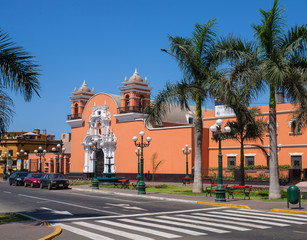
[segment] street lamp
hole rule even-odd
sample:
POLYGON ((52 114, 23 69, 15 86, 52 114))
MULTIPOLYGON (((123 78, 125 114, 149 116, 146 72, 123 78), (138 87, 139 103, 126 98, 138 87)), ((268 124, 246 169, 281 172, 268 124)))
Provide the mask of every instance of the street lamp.
POLYGON ((188 145, 185 145, 185 148, 182 148, 182 151, 185 156, 186 154, 186 174, 185 178, 189 178, 188 171, 188 155, 191 153, 192 149, 193 148, 188 148, 188 145))
POLYGON ((4 158, 5 162, 4 161, 3 176, 3 180, 7 180, 7 164, 8 152, 5 152, 4 155, 2 153, 1 158, 4 158))
MULTIPOLYGON (((94 163, 94 174, 92 180, 91 179, 92 184, 92 188, 95 189, 99 189, 99 182, 97 178, 97 160, 98 144, 98 140, 95 140, 91 142, 90 141, 89 146, 91 151, 94 151, 93 157, 94 163)), ((103 143, 101 143, 101 146, 103 146, 103 143)))
POLYGON ((143 153, 143 148, 147 147, 150 145, 150 141, 153 140, 149 137, 146 138, 147 143, 144 143, 144 142, 143 138, 145 134, 142 130, 139 134, 141 137, 141 142, 137 143, 138 139, 139 138, 135 136, 131 139, 134 141, 135 145, 135 146, 140 147, 141 151, 140 166, 140 174, 138 182, 138 194, 146 194, 145 188, 145 184, 143 180, 143 166, 144 162, 143 153))
POLYGON ((16 152, 17 156, 21 155, 20 156, 21 160, 21 167, 20 171, 23 171, 24 170, 23 167, 24 166, 23 157, 26 157, 27 156, 27 152, 24 152, 23 148, 22 150, 21 148, 20 152, 16 152))
MULTIPOLYGON (((218 185, 216 189, 216 196, 215 201, 218 202, 224 202, 226 201, 225 194, 225 188, 223 184, 223 180, 222 165, 222 160, 221 145, 222 135, 221 130, 221 126, 223 123, 222 119, 218 119, 215 124, 210 127, 210 131, 214 133, 217 131, 218 131, 219 150, 218 157, 218 185)), ((231 130, 229 126, 227 126, 224 128, 224 132, 228 133, 232 131, 231 130)))
POLYGON ((38 150, 34 150, 35 155, 38 156, 39 156, 40 160, 39 158, 39 172, 42 173, 42 163, 41 158, 44 157, 45 153, 46 155, 46 151, 45 149, 43 150, 41 146, 37 148, 39 149, 38 150))
POLYGON ((57 144, 57 148, 53 147, 52 149, 52 153, 53 151, 56 155, 57 154, 56 169, 56 173, 59 173, 59 159, 60 155, 64 154, 65 150, 64 146, 61 150, 61 144, 57 144))
POLYGON ((141 154, 140 151, 140 147, 138 147, 136 151, 135 149, 135 152, 138 158, 138 172, 136 178, 138 180, 140 180, 140 158, 141 154))

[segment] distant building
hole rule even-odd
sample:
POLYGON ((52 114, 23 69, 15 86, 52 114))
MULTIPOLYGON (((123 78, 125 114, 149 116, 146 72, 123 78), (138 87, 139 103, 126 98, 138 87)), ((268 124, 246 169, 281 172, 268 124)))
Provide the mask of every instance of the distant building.
MULTIPOLYGON (((41 132, 39 129, 36 129, 32 132, 6 132, 1 135, 0 144, 0 162, 1 166, 0 170, 0 174, 2 174, 5 163, 7 163, 7 170, 11 170, 15 171, 20 168, 21 160, 18 166, 18 160, 24 159, 23 169, 28 170, 29 167, 31 167, 31 162, 24 160, 29 157, 29 155, 39 148, 45 149, 47 153, 51 152, 53 147, 56 147, 59 143, 62 147, 62 140, 55 140, 55 135, 48 134, 46 131, 41 132)), ((32 168, 37 167, 37 163, 32 163, 32 168)), ((37 162, 37 156, 35 161, 37 162)), ((37 169, 34 170, 37 171, 37 169)))

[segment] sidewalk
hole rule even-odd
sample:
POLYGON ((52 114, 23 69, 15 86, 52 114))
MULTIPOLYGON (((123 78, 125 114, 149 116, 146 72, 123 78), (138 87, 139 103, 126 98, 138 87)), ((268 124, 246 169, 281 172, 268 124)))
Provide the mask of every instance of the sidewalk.
MULTIPOLYGON (((291 203, 288 209, 286 202, 266 202, 255 200, 231 199, 226 199, 226 202, 222 203, 215 203, 215 197, 206 197, 205 195, 201 196, 190 196, 169 194, 155 193, 148 192, 143 195, 138 195, 137 190, 114 188, 101 188, 98 190, 93 189, 88 185, 83 185, 81 186, 72 186, 72 191, 92 192, 104 194, 128 196, 132 196, 142 198, 148 198, 166 201, 179 201, 194 204, 217 205, 232 207, 251 208, 249 209, 261 210, 298 213, 307 214, 307 203, 302 203, 301 205, 302 209, 299 209, 299 204, 292 205, 291 203)), ((35 239, 44 240, 52 239, 61 233, 61 227, 51 227, 39 221, 32 221, 30 222, 22 222, 16 223, 0 224, 1 239, 12 240, 20 239, 25 240, 31 240, 35 239)), ((158 185, 165 184, 182 186, 182 183, 177 183, 157 182, 155 183, 151 182, 145 184, 158 185)), ((297 185, 301 191, 307 191, 307 182, 302 182, 297 185)), ((283 189, 287 189, 289 187, 280 187, 283 189)))
MULTIPOLYGON (((148 198, 169 201, 177 201, 197 204, 220 205, 232 207, 241 207, 253 209, 258 210, 268 210, 276 209, 282 211, 298 212, 307 214, 307 203, 301 203, 301 209, 299 209, 299 204, 290 204, 288 209, 287 206, 287 202, 266 202, 258 200, 238 199, 239 198, 230 199, 232 198, 227 199, 226 197, 226 202, 222 203, 215 203, 215 196, 191 196, 157 193, 147 192, 143 195, 138 195, 136 190, 131 189, 109 188, 91 189, 87 184, 82 186, 72 186, 72 190, 79 191, 97 192, 109 194, 128 196, 136 196, 142 198, 148 198)), ((164 184, 171 185, 175 185, 182 186, 182 183, 158 182, 151 182, 145 184, 158 185, 164 184)), ((301 191, 307 191, 307 182, 302 182, 297 185, 301 191)), ((289 186, 283 186, 280 188, 286 190, 289 186)), ((252 186, 255 187, 260 187, 258 186, 252 186)))

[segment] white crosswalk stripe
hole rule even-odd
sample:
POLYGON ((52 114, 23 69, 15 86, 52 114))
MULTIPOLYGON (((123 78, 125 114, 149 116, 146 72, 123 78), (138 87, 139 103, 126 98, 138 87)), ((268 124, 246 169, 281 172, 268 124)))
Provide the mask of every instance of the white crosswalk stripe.
POLYGON ((118 230, 113 229, 108 227, 104 227, 99 225, 83 222, 72 222, 75 224, 86 227, 101 231, 116 235, 123 236, 124 236, 129 239, 140 240, 153 240, 153 238, 149 238, 144 236, 139 235, 126 232, 118 230))
POLYGON ((92 223, 83 221, 75 221, 69 224, 58 224, 64 229, 88 239, 105 240, 109 240, 121 238, 122 239, 147 240, 154 240, 156 236, 160 239, 170 239, 177 238, 188 239, 187 235, 198 236, 207 235, 211 233, 221 234, 226 233, 230 233, 236 231, 250 231, 254 229, 268 229, 274 227, 280 227, 289 226, 292 224, 307 224, 307 216, 300 214, 300 215, 284 213, 271 212, 247 209, 232 209, 226 208, 219 211, 215 211, 211 209, 207 212, 200 211, 198 212, 194 211, 183 213, 178 212, 157 214, 150 217, 148 215, 136 216, 114 217, 114 219, 102 220, 97 220, 92 223))
POLYGON ((157 224, 141 221, 134 220, 128 219, 120 219, 118 220, 123 221, 135 224, 144 225, 146 226, 158 228, 165 229, 177 232, 179 232, 190 235, 194 236, 207 235, 206 233, 193 231, 192 230, 175 227, 167 226, 168 225, 157 224))
MULTIPOLYGON (((188 219, 184 217, 180 218, 179 217, 161 216, 157 216, 160 218, 172 220, 177 221, 181 221, 185 222, 198 224, 203 225, 208 225, 216 227, 220 227, 234 230, 241 231, 246 231, 251 230, 251 229, 239 227, 231 225, 229 225, 218 223, 214 223, 210 222, 210 223, 197 220, 188 219)), ((216 229, 213 229, 213 232, 216 232, 216 229)), ((211 229, 210 229, 206 231, 211 231, 211 229)), ((144 219, 146 218, 142 218, 140 219, 144 219)), ((190 224, 189 225, 190 227, 190 224)))
MULTIPOLYGON (((275 217, 277 216, 275 216, 270 213, 251 212, 248 212, 240 210, 225 210, 226 212, 241 213, 239 214, 251 215, 255 216, 255 215, 259 216, 270 217, 275 217)), ((294 217, 281 215, 277 217, 280 218, 283 219, 296 220, 303 221, 307 222, 307 219, 305 219, 294 217)), ((297 223, 300 224, 307 224, 303 222, 301 223, 297 223)))
MULTIPOLYGON (((286 223, 299 224, 305 224, 305 223, 294 221, 287 220, 283 219, 266 217, 260 216, 248 215, 249 218, 265 220, 272 221, 282 222, 286 223)), ((239 214, 235 213, 221 212, 208 212, 210 213, 217 214, 221 214, 230 216, 234 216, 247 217, 246 215, 244 216, 245 215, 241 213, 239 214)))
POLYGON ((166 238, 176 238, 181 236, 173 234, 172 234, 160 231, 158 231, 151 229, 140 227, 138 227, 134 225, 130 225, 116 222, 116 223, 112 221, 104 220, 99 220, 95 221, 104 224, 115 226, 127 229, 136 231, 143 232, 154 235, 166 238))
MULTIPOLYGON (((186 223, 178 222, 174 221, 174 217, 172 221, 164 220, 160 219, 144 218, 138 218, 142 220, 152 221, 156 222, 169 224, 178 226, 182 227, 186 227, 187 225, 186 223)), ((218 233, 229 233, 229 231, 222 230, 214 228, 208 227, 199 226, 194 224, 191 224, 192 221, 190 221, 190 223, 188 225, 189 228, 196 228, 196 229, 208 231, 218 233)))
POLYGON ((224 213, 221 213, 221 215, 217 214, 213 214, 197 213, 193 213, 193 215, 197 215, 201 216, 210 217, 226 219, 237 220, 237 221, 250 222, 263 224, 277 226, 283 227, 286 226, 290 226, 289 224, 277 223, 269 221, 265 221, 253 219, 249 219, 240 217, 227 216, 226 217, 224 213))
POLYGON ((183 215, 176 215, 177 217, 197 219, 204 221, 210 222, 211 225, 211 222, 226 223, 238 225, 243 226, 256 228, 261 229, 265 229, 270 228, 272 227, 262 225, 249 223, 243 222, 234 221, 222 219, 219 219, 207 217, 196 216, 186 215, 181 214, 183 215))
POLYGON ((70 226, 66 224, 58 224, 62 227, 61 228, 69 231, 81 236, 86 237, 90 239, 99 240, 115 240, 111 238, 110 238, 97 234, 74 227, 70 226))

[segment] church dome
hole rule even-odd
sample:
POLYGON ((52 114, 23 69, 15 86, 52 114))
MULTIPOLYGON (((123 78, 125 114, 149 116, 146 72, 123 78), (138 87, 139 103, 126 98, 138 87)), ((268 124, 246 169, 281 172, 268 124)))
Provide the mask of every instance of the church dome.
POLYGON ((143 80, 139 75, 137 71, 137 70, 136 68, 134 74, 130 77, 129 82, 137 81, 138 82, 143 82, 143 80))
POLYGON ((85 82, 85 79, 82 85, 78 90, 78 92, 91 92, 91 91, 87 86, 85 82))

